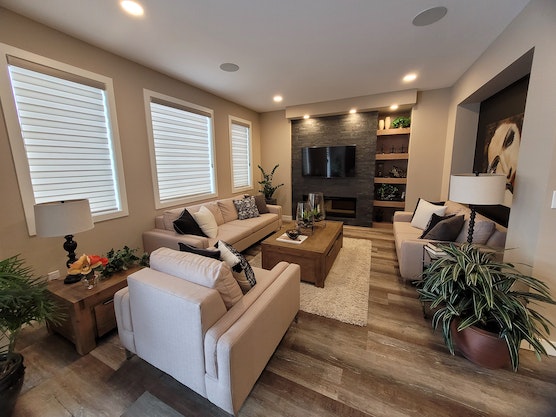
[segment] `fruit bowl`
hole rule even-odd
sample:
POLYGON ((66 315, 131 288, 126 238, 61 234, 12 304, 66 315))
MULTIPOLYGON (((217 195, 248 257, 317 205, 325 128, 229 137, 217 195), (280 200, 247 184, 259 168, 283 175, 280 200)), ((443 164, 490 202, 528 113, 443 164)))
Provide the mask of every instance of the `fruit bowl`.
POLYGON ((297 229, 288 229, 287 231, 286 229, 286 234, 290 239, 295 240, 298 238, 300 233, 299 232, 297 229))

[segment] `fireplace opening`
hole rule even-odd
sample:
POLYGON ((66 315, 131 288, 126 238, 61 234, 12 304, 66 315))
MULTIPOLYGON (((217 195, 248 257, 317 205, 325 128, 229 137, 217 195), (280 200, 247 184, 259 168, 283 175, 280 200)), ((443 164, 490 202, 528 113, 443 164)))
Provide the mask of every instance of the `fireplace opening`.
MULTIPOLYGON (((326 218, 356 218, 356 211, 357 199, 352 197, 336 197, 324 196, 324 203, 326 215, 326 218)), ((307 195, 303 195, 303 200, 306 201, 308 197, 307 195)))

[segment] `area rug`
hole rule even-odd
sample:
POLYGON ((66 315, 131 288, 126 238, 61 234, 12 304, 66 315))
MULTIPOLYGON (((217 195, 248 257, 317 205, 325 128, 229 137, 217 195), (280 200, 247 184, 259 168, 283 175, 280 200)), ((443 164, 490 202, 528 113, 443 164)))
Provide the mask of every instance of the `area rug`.
MULTIPOLYGON (((372 244, 370 240, 348 238, 344 238, 342 248, 325 281, 324 288, 319 288, 310 283, 301 282, 300 299, 300 309, 306 312, 360 326, 367 326, 369 287, 371 264, 371 252, 372 244)), ((259 253, 249 262, 253 266, 261 267, 261 254, 259 253)))
POLYGON ((179 413, 169 406, 147 391, 145 391, 122 415, 121 417, 185 417, 179 413))

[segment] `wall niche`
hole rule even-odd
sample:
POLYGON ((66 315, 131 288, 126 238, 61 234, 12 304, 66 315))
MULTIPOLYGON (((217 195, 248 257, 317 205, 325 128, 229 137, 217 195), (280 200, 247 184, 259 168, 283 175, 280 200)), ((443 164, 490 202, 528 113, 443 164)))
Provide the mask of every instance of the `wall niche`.
POLYGON ((345 115, 331 116, 297 120, 292 120, 292 215, 295 219, 295 209, 298 201, 304 201, 304 197, 311 192, 323 192, 326 201, 328 197, 340 204, 343 199, 352 201, 356 198, 355 207, 355 212, 343 217, 340 210, 334 213, 334 217, 327 215, 327 219, 342 221, 346 224, 370 227, 372 225, 375 161, 377 135, 378 112, 365 112, 345 115), (355 177, 326 178, 302 176, 302 151, 303 147, 322 146, 338 146, 341 145, 356 145, 355 162, 355 177))

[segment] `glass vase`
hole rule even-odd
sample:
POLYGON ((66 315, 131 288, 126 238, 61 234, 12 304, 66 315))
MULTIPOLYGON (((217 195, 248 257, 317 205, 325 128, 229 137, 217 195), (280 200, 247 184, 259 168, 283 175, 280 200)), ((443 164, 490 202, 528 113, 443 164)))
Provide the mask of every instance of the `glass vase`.
POLYGON ((311 215, 311 211, 309 203, 305 202, 297 202, 296 218, 297 228, 301 233, 306 234, 310 230, 312 233, 313 221, 313 216, 311 215))
POLYGON ((315 222, 319 222, 324 220, 326 216, 325 209, 324 201, 324 197, 322 192, 308 193, 308 200, 309 208, 313 217, 315 222))

